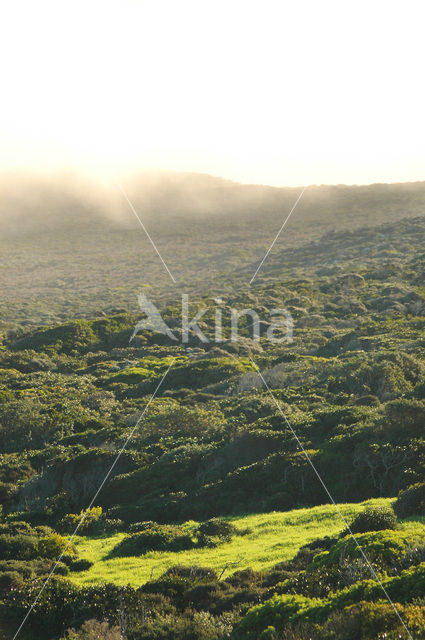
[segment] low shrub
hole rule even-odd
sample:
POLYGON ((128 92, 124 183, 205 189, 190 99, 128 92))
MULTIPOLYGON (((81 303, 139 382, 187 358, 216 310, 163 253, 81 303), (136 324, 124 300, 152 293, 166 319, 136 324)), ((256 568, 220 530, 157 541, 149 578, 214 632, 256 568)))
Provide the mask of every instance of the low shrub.
POLYGON ((86 571, 92 567, 94 563, 86 559, 80 559, 78 560, 74 560, 70 565, 70 570, 74 572, 86 571))
POLYGON ((235 535, 237 531, 236 527, 231 523, 221 518, 212 518, 198 525, 197 532, 200 539, 205 536, 215 538, 216 537, 224 541, 230 541, 233 535, 235 535))
MULTIPOLYGON (((313 624, 309 622, 298 622, 287 625, 279 638, 283 640, 303 640, 311 637, 317 640, 345 640, 355 638, 361 638, 365 640, 395 640, 406 636, 406 631, 401 621, 391 605, 385 602, 370 603, 366 602, 361 602, 339 611, 333 611, 323 624, 313 624)), ((412 605, 404 607, 398 605, 397 609, 410 632, 416 638, 420 640, 425 638, 425 608, 412 605)), ((277 637, 272 635, 271 639, 277 637)))
MULTIPOLYGON (((24 521, 11 521, 7 522, 0 523, 0 533, 2 534, 17 535, 15 534, 35 535, 35 531, 31 525, 24 521)), ((49 533, 52 532, 50 528, 49 533)))
POLYGON ((343 537, 326 552, 321 553, 315 556, 312 561, 312 568, 319 566, 335 566, 342 567, 345 562, 351 563, 356 559, 364 559, 359 547, 365 551, 369 560, 377 571, 382 570, 398 573, 405 562, 406 553, 410 553, 412 548, 425 543, 425 531, 420 533, 399 529, 395 530, 371 531, 364 533, 356 534, 356 541, 350 536, 343 537))
POLYGON ((425 515, 425 483, 416 483, 401 491, 400 492, 394 504, 394 510, 398 517, 403 518, 415 515, 425 515))
POLYGON ((54 530, 50 527, 46 525, 39 525, 35 527, 34 527, 33 531, 39 536, 48 536, 55 532, 53 531, 54 530))
POLYGON ((77 632, 75 629, 69 629, 66 634, 64 640, 123 640, 119 627, 112 627, 106 622, 100 622, 96 620, 87 620, 77 632))
POLYGON ((144 521, 142 522, 138 522, 132 523, 130 524, 128 529, 130 533, 134 533, 143 531, 152 527, 155 523, 152 521, 144 521))
POLYGON ((350 528, 353 533, 363 533, 371 531, 379 531, 387 529, 391 529, 393 530, 397 528, 397 519, 393 509, 390 507, 384 506, 374 507, 370 506, 365 508, 365 510, 357 515, 351 523, 350 528))
POLYGON ((169 568, 162 576, 178 576, 184 578, 188 578, 191 580, 199 581, 202 580, 218 580, 217 574, 214 570, 208 567, 200 567, 196 565, 184 566, 177 565, 169 568))
POLYGON ((199 525, 196 531, 199 546, 204 547, 214 547, 221 543, 230 542, 235 534, 239 533, 237 529, 233 524, 222 518, 212 518, 199 525))
POLYGON ((18 491, 17 485, 13 483, 5 482, 0 481, 0 504, 6 506, 10 504, 16 498, 18 491))
MULTIPOLYGON (((24 580, 28 580, 37 576, 49 573, 52 566, 52 560, 38 558, 31 560, 20 560, 12 559, 0 561, 0 573, 5 572, 15 571, 21 575, 24 580)), ((64 563, 60 562, 58 566, 60 568, 64 563)))
POLYGON ((174 606, 183 608, 185 604, 184 594, 193 586, 193 582, 190 578, 179 575, 162 575, 157 580, 153 580, 146 583, 141 587, 141 591, 145 594, 155 594, 163 596, 171 600, 174 606))
MULTIPOLYGON (((336 601, 330 600, 309 599, 301 596, 275 596, 270 600, 249 610, 231 637, 235 640, 316 640, 348 640, 360 638, 364 640, 383 640, 389 638, 394 639, 406 636, 402 622, 391 604, 383 601, 373 602, 360 602, 341 607, 336 607, 336 601)), ((397 604, 397 609, 413 637, 423 640, 425 636, 425 607, 413 605, 404 606, 397 604)))
POLYGON ((371 578, 371 573, 369 565, 361 558, 357 559, 350 558, 337 564, 339 565, 325 566, 319 566, 312 570, 294 572, 292 576, 287 579, 276 588, 277 594, 296 594, 311 598, 326 598, 331 593, 356 583, 360 580, 371 578))
POLYGON ((61 557, 61 561, 69 567, 70 567, 75 560, 75 554, 67 553, 66 553, 61 557))
POLYGON ((100 527, 101 531, 107 533, 115 533, 123 530, 124 526, 124 524, 123 520, 117 518, 111 519, 107 518, 102 522, 103 526, 100 527))
POLYGON ((165 615, 149 618, 137 634, 137 640, 223 640, 229 638, 234 625, 234 615, 230 613, 225 613, 219 616, 215 616, 205 610, 199 612, 169 613, 165 615))
POLYGON ((73 533, 81 521, 81 524, 78 529, 78 533, 82 535, 92 535, 100 532, 104 527, 103 516, 101 507, 92 507, 92 508, 80 511, 80 514, 74 514, 70 513, 64 516, 58 523, 58 529, 64 533, 73 533))
POLYGON ((23 578, 21 574, 16 571, 7 571, 0 573, 0 594, 2 594, 15 589, 21 588, 23 585, 23 578))
POLYGON ((38 541, 35 536, 31 536, 19 534, 13 536, 8 534, 0 535, 0 560, 16 559, 19 560, 31 560, 39 556, 38 545, 38 541))
POLYGON ((59 576, 52 576, 44 590, 40 591, 45 581, 45 575, 35 580, 25 582, 22 588, 9 592, 5 595, 2 612, 7 612, 7 623, 15 625, 21 621, 39 593, 40 594, 36 609, 27 621, 26 632, 29 638, 45 639, 50 638, 59 638, 75 619, 75 615, 81 608, 81 604, 78 600, 79 588, 73 584, 66 578, 59 576))
POLYGON ((68 540, 64 537, 57 533, 52 534, 41 538, 38 542, 38 552, 41 557, 52 559, 57 559, 63 551, 64 551, 68 544, 68 540))
POLYGON ((153 525, 138 533, 133 534, 123 539, 112 551, 112 556, 136 556, 151 551, 179 551, 193 548, 195 545, 191 537, 181 526, 175 525, 161 525, 154 523, 153 525))
POLYGON ((279 637, 277 632, 282 630, 296 616, 301 613, 321 604, 322 601, 312 599, 297 595, 276 596, 276 595, 262 604, 252 607, 244 617, 232 636, 233 640, 274 640, 279 637))
POLYGON ((401 566, 403 569, 407 569, 412 566, 420 564, 425 562, 425 543, 417 541, 408 546, 403 557, 401 561, 401 566))
POLYGON ((369 406, 373 407, 381 405, 378 397, 374 395, 368 394, 369 395, 364 395, 359 397, 355 400, 353 404, 356 406, 369 406))
POLYGON ((69 570, 68 566, 64 563, 63 562, 59 562, 56 566, 55 570, 55 574, 62 576, 68 576, 69 574, 69 570))

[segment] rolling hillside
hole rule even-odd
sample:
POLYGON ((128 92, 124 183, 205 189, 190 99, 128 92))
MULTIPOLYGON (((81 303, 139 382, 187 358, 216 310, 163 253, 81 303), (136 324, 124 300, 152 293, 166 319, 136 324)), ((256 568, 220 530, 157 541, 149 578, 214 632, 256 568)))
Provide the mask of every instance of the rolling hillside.
POLYGON ((258 210, 243 212, 236 204, 247 187, 202 179, 202 188, 220 189, 220 208, 227 202, 231 216, 211 210, 195 221, 183 212, 174 182, 155 203, 158 209, 173 195, 174 218, 147 217, 181 281, 171 288, 153 254, 146 261, 138 243, 146 239, 121 221, 81 214, 58 224, 51 208, 46 228, 17 226, 1 246, 10 277, 5 292, 16 301, 4 307, 0 353, 0 637, 10 640, 53 568, 54 572, 27 620, 22 640, 79 640, 89 627, 128 640, 342 640, 410 637, 423 638, 425 626, 425 432, 425 302, 424 275, 425 217, 421 214, 423 185, 313 188, 251 286, 249 280, 281 216, 278 205, 294 193, 252 187, 266 207, 257 228, 258 210), (145 329, 128 342, 141 315, 130 301, 142 283, 153 285, 144 289, 158 304, 176 339, 145 329), (179 319, 181 290, 191 293, 191 311, 206 306, 200 325, 209 342, 202 342, 193 330, 184 344, 179 319), (275 342, 269 338, 270 309, 285 308, 293 318, 293 342, 275 342), (230 340, 231 310, 253 308, 260 316, 260 341, 253 341, 250 321, 240 321, 239 341, 230 340), (342 510, 356 539, 345 529, 314 471, 312 463, 342 510), (217 304, 222 311, 223 339, 214 343, 217 304))

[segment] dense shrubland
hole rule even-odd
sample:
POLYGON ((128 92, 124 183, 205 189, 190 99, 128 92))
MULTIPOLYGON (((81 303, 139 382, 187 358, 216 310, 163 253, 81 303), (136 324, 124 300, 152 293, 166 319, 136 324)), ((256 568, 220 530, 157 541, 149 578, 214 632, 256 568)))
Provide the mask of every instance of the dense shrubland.
MULTIPOLYGON (((104 633, 120 633, 131 640, 154 638, 169 640, 189 638, 247 640, 260 638, 367 638, 371 640, 386 632, 391 637, 401 630, 400 622, 382 596, 381 588, 371 577, 370 568, 349 535, 342 531, 340 536, 320 538, 301 548, 293 559, 279 564, 266 571, 239 570, 227 577, 222 577, 207 567, 191 566, 175 566, 138 588, 111 585, 77 587, 66 577, 53 578, 42 595, 29 624, 32 633, 40 637, 62 636, 68 627, 82 631, 68 631, 68 637, 80 637, 85 629, 98 629, 104 633), (341 614, 347 615, 350 632, 345 631, 341 614), (364 635, 355 635, 355 629, 361 629, 364 635)), ((415 637, 421 637, 425 615, 423 592, 425 585, 425 533, 420 523, 358 534, 361 547, 367 549, 369 560, 415 637)), ((19 620, 40 586, 40 579, 34 579, 5 592, 1 611, 4 619, 10 623, 19 620)), ((377 509, 374 515, 370 510, 365 514, 373 525, 373 514, 382 528, 382 513, 377 509)))
MULTIPOLYGON (((148 331, 128 342, 138 317, 125 311, 33 329, 16 328, 3 336, 0 351, 0 505, 0 612, 6 633, 18 623, 82 517, 80 534, 87 536, 123 535, 114 556, 143 556, 146 552, 219 546, 244 533, 233 529, 225 516, 322 505, 328 498, 250 362, 250 353, 337 502, 358 502, 373 497, 397 497, 392 509, 369 509, 349 524, 415 637, 424 637, 425 540, 422 522, 425 512, 425 324, 424 255, 414 249, 417 235, 425 232, 423 218, 373 230, 337 234, 272 259, 251 290, 232 289, 222 307, 226 315, 231 306, 286 307, 294 316, 295 330, 293 344, 253 343, 247 324, 240 343, 232 343, 226 330, 222 344, 202 344, 193 335, 187 348, 148 331), (88 505, 173 357, 176 362, 91 510, 88 505), (201 521, 194 529, 186 522, 201 521)), ((289 560, 267 571, 238 570, 228 578, 217 575, 206 567, 177 567, 137 588, 107 584, 81 588, 72 581, 73 572, 87 570, 88 560, 78 557, 73 547, 67 549, 29 620, 27 636, 48 640, 87 638, 142 640, 224 640, 288 640, 292 638, 395 638, 403 629, 350 536, 344 530, 339 537, 318 539, 289 560)), ((205 334, 214 335, 212 312, 203 318, 205 334)), ((177 302, 168 300, 163 317, 172 318, 177 302)))

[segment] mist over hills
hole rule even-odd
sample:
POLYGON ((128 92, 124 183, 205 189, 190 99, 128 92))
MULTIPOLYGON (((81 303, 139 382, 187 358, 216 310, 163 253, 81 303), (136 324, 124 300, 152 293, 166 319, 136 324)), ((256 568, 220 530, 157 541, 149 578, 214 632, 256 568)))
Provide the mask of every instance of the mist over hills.
MULTIPOLYGON (((299 194, 302 187, 276 187, 252 184, 242 184, 225 179, 204 174, 168 172, 142 172, 119 180, 140 215, 147 219, 166 218, 173 216, 191 217, 216 216, 283 216, 299 194)), ((114 176, 108 178, 96 179, 74 173, 48 174, 27 174, 11 173, 0 176, 0 216, 3 225, 7 221, 6 230, 23 233, 25 229, 20 223, 23 218, 27 224, 42 225, 46 220, 60 226, 76 220, 81 221, 100 216, 129 225, 129 207, 119 189, 114 176)), ((425 206, 425 182, 359 185, 310 185, 303 199, 303 220, 312 218, 319 224, 334 218, 337 223, 347 223, 354 214, 360 224, 372 215, 388 215, 388 222, 397 213, 402 217, 418 214, 418 208, 425 206)))
MULTIPOLYGON (((182 289, 202 295, 224 292, 238 282, 245 287, 300 193, 300 188, 280 188, 257 185, 245 185, 207 175, 162 172, 138 174, 120 182, 178 283, 173 284, 117 185, 110 181, 91 180, 78 175, 37 176, 7 175, 0 181, 0 218, 2 230, 0 241, 3 304, 1 321, 4 325, 49 323, 75 316, 89 316, 114 307, 136 309, 136 295, 142 286, 148 286, 150 294, 156 300, 166 299, 182 289)), ((309 186, 257 278, 259 283, 297 268, 308 272, 311 264, 328 261, 325 253, 343 248, 345 233, 425 215, 425 182, 360 186, 309 186), (334 232, 340 237, 327 236, 319 249, 306 246, 334 232)), ((357 256, 363 243, 375 242, 377 237, 367 232, 350 240, 357 256)))

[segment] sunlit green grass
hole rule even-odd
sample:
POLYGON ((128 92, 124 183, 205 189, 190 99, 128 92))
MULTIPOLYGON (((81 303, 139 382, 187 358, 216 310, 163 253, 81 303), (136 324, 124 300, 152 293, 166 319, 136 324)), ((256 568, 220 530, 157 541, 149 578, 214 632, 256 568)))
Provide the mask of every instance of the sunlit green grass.
MULTIPOLYGON (((235 537, 231 542, 212 549, 206 548, 175 552, 151 552, 139 557, 108 558, 108 553, 126 535, 122 533, 100 538, 78 537, 76 543, 80 557, 90 559, 95 564, 88 571, 71 574, 73 580, 80 584, 96 584, 102 582, 111 582, 122 585, 129 584, 133 586, 141 585, 152 577, 158 577, 169 568, 176 565, 196 565, 212 567, 220 574, 228 563, 239 562, 227 568, 224 574, 226 576, 237 570, 250 567, 256 570, 266 569, 293 556, 301 546, 319 537, 337 534, 345 527, 334 506, 326 505, 311 508, 299 509, 286 512, 276 512, 229 518, 239 529, 252 529, 250 534, 235 537)), ((338 505, 348 522, 368 504, 389 504, 392 499, 376 499, 360 503, 338 505)), ((188 523, 188 528, 195 523, 188 523)))

